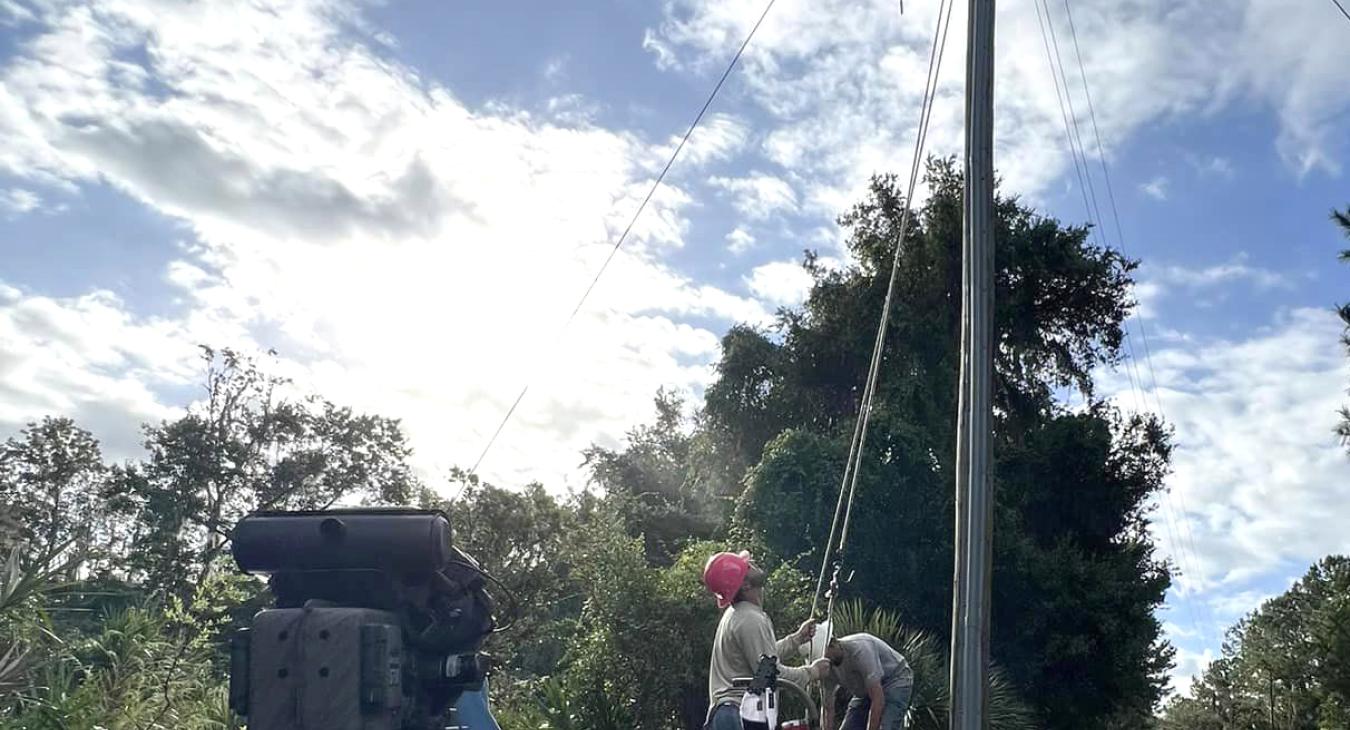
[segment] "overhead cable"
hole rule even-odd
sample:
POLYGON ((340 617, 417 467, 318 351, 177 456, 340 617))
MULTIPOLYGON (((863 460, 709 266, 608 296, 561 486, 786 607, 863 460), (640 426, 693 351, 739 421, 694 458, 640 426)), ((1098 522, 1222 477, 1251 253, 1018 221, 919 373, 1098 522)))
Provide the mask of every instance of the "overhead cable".
MULTIPOLYGON (((644 211, 710 107, 777 0, 769 0, 756 21, 749 31, 682 137, 619 237, 615 241, 601 265, 583 292, 560 329, 558 335, 565 331, 580 311, 606 271, 615 256, 626 241, 644 211)), ((528 380, 504 415, 468 473, 456 495, 456 501, 469 483, 469 476, 475 475, 489 452, 527 393, 530 386, 528 380)))

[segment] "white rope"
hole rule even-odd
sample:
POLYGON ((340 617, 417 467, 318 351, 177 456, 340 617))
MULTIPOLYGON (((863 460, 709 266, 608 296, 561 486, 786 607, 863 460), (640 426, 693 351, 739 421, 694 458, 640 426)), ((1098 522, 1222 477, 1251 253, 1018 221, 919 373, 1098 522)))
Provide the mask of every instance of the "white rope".
POLYGON ((810 615, 816 615, 826 574, 832 561, 836 562, 835 575, 827 604, 827 618, 830 634, 833 634, 833 611, 838 591, 837 578, 850 524, 853 505, 879 375, 898 276, 902 249, 907 233, 916 189, 941 68, 952 9, 955 3, 941 0, 930 58, 907 191, 887 288, 861 401, 829 536, 823 555, 810 615), (842 531, 839 525, 842 514, 842 531))

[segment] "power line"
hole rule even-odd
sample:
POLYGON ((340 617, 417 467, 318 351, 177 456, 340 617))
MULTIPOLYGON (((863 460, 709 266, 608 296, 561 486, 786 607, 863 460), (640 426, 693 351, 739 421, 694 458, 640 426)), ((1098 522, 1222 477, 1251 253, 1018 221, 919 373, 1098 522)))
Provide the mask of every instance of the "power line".
MULTIPOLYGON (((1102 142, 1083 62, 1078 38, 1069 0, 1063 0, 1074 46, 1075 54, 1079 69, 1101 166, 1121 250, 1125 252, 1125 239, 1102 142)), ((1157 383, 1156 372, 1152 363, 1151 350, 1148 340, 1146 317, 1141 311, 1133 314, 1136 320, 1145 354, 1145 361, 1149 374, 1152 393, 1160 416, 1165 422, 1166 418, 1157 383)), ((1185 513, 1189 511, 1183 496, 1179 495, 1183 516, 1182 525, 1186 532, 1192 557, 1196 552, 1185 513)), ((1131 357, 1133 360, 1133 352, 1131 347, 1131 357)))
MULTIPOLYGON (((1095 214, 1098 227, 1102 226, 1102 217, 1089 166, 1079 124, 1079 118, 1073 104, 1072 93, 1070 89, 1065 66, 1063 62, 1057 36, 1047 0, 1043 0, 1046 12, 1046 21, 1055 56, 1059 63, 1059 73, 1064 86, 1065 99, 1068 107, 1068 117, 1072 123, 1073 135, 1076 141, 1083 166, 1088 192, 1092 202, 1092 209, 1095 214)), ((1099 228, 1098 236, 1100 240, 1105 238, 1105 233, 1099 228)))
MULTIPOLYGON (((621 234, 611 248, 607 256, 559 330, 559 335, 569 327, 599 282, 617 253, 626 241, 646 207, 662 184, 667 174, 713 102, 777 0, 769 0, 757 20, 753 25, 662 169, 621 234)), ((528 391, 530 385, 527 381, 506 412, 472 467, 467 474, 471 476, 475 474, 528 391)), ((468 483, 467 477, 456 494, 455 501, 461 495, 468 483)))
POLYGON ((1346 18, 1348 20, 1350 20, 1350 12, 1342 4, 1339 0, 1331 0, 1340 11, 1346 18))
MULTIPOLYGON (((1099 242, 1105 239, 1104 229, 1100 225, 1101 217, 1094 187, 1083 182, 1091 179, 1091 172, 1080 133, 1076 135, 1077 125, 1076 114, 1071 124, 1071 90, 1054 28, 1048 0, 1033 0, 1036 11, 1066 134, 1075 168, 1080 177, 1080 186, 1089 223, 1096 228, 1099 242), (1095 210, 1097 214, 1095 225, 1092 218, 1095 210), (1061 97, 1061 80, 1063 85, 1061 97)), ((1164 522, 1169 540, 1178 548, 1177 559, 1189 572, 1196 561, 1193 548, 1188 554, 1186 542, 1177 537, 1185 533, 1175 523, 1184 522, 1185 512, 1178 520, 1169 498, 1165 493, 1162 501, 1164 522)), ((1128 333, 1127 320, 1125 344, 1128 354, 1125 370, 1137 413, 1145 410, 1141 396, 1148 388, 1138 370, 1137 360, 1128 333)), ((1204 631, 1193 606, 1188 603, 1187 608, 1193 627, 1198 631, 1204 631)), ((1081 77, 1087 90, 1086 76, 1079 51, 1078 56, 1081 77)), ((1105 171, 1105 157, 1099 144, 1099 158, 1105 171)))
MULTIPOLYGON (((1121 252, 1126 254, 1126 243, 1104 149, 1096 116, 1071 7, 1070 0, 1063 1, 1074 47, 1075 57, 1087 105, 1095 143, 1121 252)), ((1199 559, 1188 517, 1189 509, 1184 497, 1179 492, 1180 512, 1179 518, 1174 514, 1169 493, 1164 492, 1162 500, 1169 536, 1177 547, 1179 557, 1188 561, 1193 572, 1198 576, 1199 559), (1178 532, 1185 541, 1177 540, 1178 532), (1174 521, 1181 525, 1177 528, 1174 521)), ((1151 390, 1160 420, 1166 421, 1148 340, 1146 315, 1135 310, 1132 314, 1140 333, 1149 377, 1147 390, 1151 390)), ((1132 367, 1136 358, 1129 337, 1128 321, 1126 343, 1132 367)), ((1046 0, 1047 22, 1054 38, 1053 23, 1046 0)), ((1212 624, 1214 618, 1208 606, 1202 603, 1202 608, 1212 624)), ((1194 607, 1188 602, 1188 608, 1194 622, 1194 607)), ((1135 368, 1135 377, 1142 385, 1143 381, 1135 368)), ((1087 165, 1084 151, 1084 165, 1087 165)), ((1102 220, 1099 212, 1098 221, 1102 220)))
MULTIPOLYGON (((1094 234, 1100 243, 1104 234, 1099 225, 1093 224, 1094 205, 1089 199, 1089 187, 1086 181, 1091 176, 1085 153, 1081 150, 1081 137, 1075 139, 1067 105, 1064 97, 1070 93, 1062 62, 1057 53, 1052 50, 1046 24, 1049 17, 1048 3, 1042 16, 1042 2, 1032 0, 1036 12, 1046 54, 1069 149, 1075 172, 1079 180, 1079 187, 1090 229, 1090 236, 1094 234), (1056 65, 1057 58, 1061 62, 1056 65)), ((1142 380, 1135 365, 1131 343, 1126 337, 1126 346, 1130 356, 1125 369, 1136 411, 1144 410, 1140 395, 1143 391, 1142 380)))

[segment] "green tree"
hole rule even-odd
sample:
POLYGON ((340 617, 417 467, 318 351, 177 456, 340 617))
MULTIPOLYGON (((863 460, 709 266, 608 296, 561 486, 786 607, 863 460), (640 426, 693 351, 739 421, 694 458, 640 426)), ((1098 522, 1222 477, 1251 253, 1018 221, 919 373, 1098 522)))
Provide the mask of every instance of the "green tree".
POLYGON ((101 496, 107 473, 98 443, 91 433, 75 425, 71 419, 47 417, 24 428, 19 437, 10 439, 0 446, 0 508, 15 524, 7 531, 17 533, 4 542, 24 542, 37 562, 61 562, 72 576, 85 563, 106 556, 114 531, 101 510, 101 496))
POLYGON ((184 598, 214 572, 228 545, 229 530, 240 517, 254 509, 319 509, 343 502, 406 504, 416 496, 420 487, 407 462, 411 452, 397 420, 360 414, 317 397, 286 398, 288 382, 267 372, 251 359, 229 350, 202 349, 206 371, 205 398, 179 419, 145 428, 145 445, 150 456, 142 463, 115 473, 111 490, 117 510, 134 518, 138 526, 129 561, 148 584, 184 598))
POLYGON ((653 424, 636 427, 628 433, 626 446, 621 451, 593 446, 584 451, 585 466, 590 470, 593 483, 603 489, 607 497, 618 509, 619 515, 629 534, 643 539, 646 557, 654 564, 669 565, 685 541, 710 537, 721 521, 717 507, 697 480, 697 472, 689 467, 698 449, 697 436, 687 431, 683 414, 684 402, 677 396, 662 389, 655 398, 657 417, 653 424))
MULTIPOLYGON (((1092 371, 1120 364, 1135 261, 1089 242, 1088 231, 1039 216, 1013 197, 996 201, 996 482, 993 646, 995 655, 1050 729, 1144 724, 1161 698, 1172 654, 1153 615, 1171 581, 1168 567, 1156 558, 1146 530, 1148 498, 1161 488, 1170 455, 1170 433, 1153 419, 1125 418, 1094 397, 1092 371), (1054 396, 1063 388, 1076 389, 1090 406, 1070 412, 1054 396)), ((723 340, 723 354, 700 421, 724 464, 745 465, 735 525, 814 574, 827 536, 893 255, 900 246, 897 291, 850 531, 846 568, 857 572, 845 591, 905 615, 913 626, 945 641, 949 628, 953 519, 952 480, 958 363, 962 178, 952 161, 935 161, 927 172, 928 195, 903 241, 897 241, 904 198, 894 177, 876 178, 866 198, 839 221, 848 231, 853 264, 827 269, 809 252, 805 264, 815 282, 802 308, 782 312, 772 331, 735 327, 723 340)))

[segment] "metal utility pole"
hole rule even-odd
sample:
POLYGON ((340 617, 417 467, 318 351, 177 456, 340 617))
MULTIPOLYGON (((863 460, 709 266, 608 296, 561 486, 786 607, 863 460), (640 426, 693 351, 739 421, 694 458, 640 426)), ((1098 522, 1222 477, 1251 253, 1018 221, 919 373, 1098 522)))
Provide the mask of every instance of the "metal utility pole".
POLYGON ((950 690, 952 730, 983 730, 987 725, 990 595, 992 548, 992 420, 994 252, 993 104, 995 0, 969 0, 966 100, 961 353, 956 476, 956 534, 950 690))

